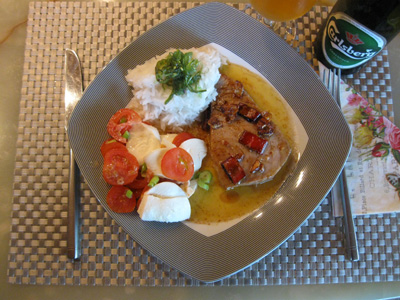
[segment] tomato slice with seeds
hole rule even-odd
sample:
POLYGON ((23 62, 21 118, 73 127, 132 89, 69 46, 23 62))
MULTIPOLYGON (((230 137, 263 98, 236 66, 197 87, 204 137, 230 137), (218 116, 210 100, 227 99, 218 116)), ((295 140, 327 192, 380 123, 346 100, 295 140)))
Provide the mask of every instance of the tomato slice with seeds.
POLYGON ((125 149, 116 149, 118 148, 110 150, 105 154, 103 168, 103 176, 106 182, 112 185, 125 185, 130 183, 134 181, 138 174, 139 168, 139 164, 136 158, 125 149))
POLYGON ((194 165, 193 160, 191 156, 188 152, 181 148, 172 148, 165 153, 161 161, 161 169, 164 175, 169 178, 178 181, 184 182, 189 180, 193 177, 194 171, 194 165))
POLYGON ((138 123, 142 121, 140 115, 133 110, 128 108, 123 108, 118 111, 112 116, 107 125, 107 130, 110 135, 115 139, 120 142, 125 144, 127 141, 126 133, 132 128, 133 124, 138 123))
POLYGON ((153 173, 149 170, 146 171, 146 175, 145 177, 141 176, 140 171, 136 179, 131 183, 127 185, 127 186, 133 190, 138 190, 142 189, 147 186, 153 176, 153 173))
POLYGON ((112 186, 107 195, 107 203, 111 210, 118 213, 127 213, 131 212, 135 209, 136 205, 136 200, 135 196, 132 191, 128 188, 124 186, 112 186))
POLYGON ((117 140, 113 138, 109 138, 103 143, 100 149, 101 152, 103 157, 104 157, 107 152, 112 149, 118 148, 122 149, 126 149, 126 146, 122 143, 117 141, 117 140))
POLYGON ((189 139, 194 138, 194 137, 191 133, 187 132, 181 132, 175 137, 172 143, 176 146, 178 147, 185 141, 189 139))

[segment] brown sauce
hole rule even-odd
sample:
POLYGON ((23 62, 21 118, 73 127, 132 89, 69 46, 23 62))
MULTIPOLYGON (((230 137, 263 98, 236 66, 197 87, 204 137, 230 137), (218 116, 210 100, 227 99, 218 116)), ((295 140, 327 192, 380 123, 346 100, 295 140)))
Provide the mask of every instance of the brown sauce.
MULTIPOLYGON (((219 71, 234 79, 242 82, 246 90, 254 100, 261 110, 269 111, 272 115, 273 122, 277 125, 288 140, 292 148, 292 154, 288 161, 275 177, 272 181, 263 184, 250 186, 243 186, 227 191, 220 186, 209 155, 203 161, 201 170, 210 170, 213 174, 213 181, 208 192, 200 188, 189 199, 191 204, 192 210, 190 221, 197 223, 204 224, 228 221, 252 212, 267 202, 279 189, 294 169, 296 162, 297 155, 291 135, 293 131, 293 123, 286 108, 286 104, 281 95, 277 92, 273 86, 257 75, 240 66, 232 64, 228 64, 219 71)), ((207 142, 207 134, 201 131, 198 126, 191 131, 198 137, 203 139, 207 142)))

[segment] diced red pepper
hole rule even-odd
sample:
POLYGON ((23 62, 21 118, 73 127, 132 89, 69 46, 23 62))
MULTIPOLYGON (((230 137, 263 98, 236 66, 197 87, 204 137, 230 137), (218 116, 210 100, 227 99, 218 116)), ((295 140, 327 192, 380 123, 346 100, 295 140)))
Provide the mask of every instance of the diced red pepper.
POLYGON ((234 184, 238 184, 245 176, 246 175, 238 160, 234 157, 231 156, 223 162, 222 161, 221 165, 226 173, 230 179, 234 184))
POLYGON ((268 140, 261 138, 254 134, 245 130, 241 135, 239 139, 239 142, 247 147, 251 150, 255 151, 260 154, 264 154, 263 153, 265 149, 268 144, 268 140))

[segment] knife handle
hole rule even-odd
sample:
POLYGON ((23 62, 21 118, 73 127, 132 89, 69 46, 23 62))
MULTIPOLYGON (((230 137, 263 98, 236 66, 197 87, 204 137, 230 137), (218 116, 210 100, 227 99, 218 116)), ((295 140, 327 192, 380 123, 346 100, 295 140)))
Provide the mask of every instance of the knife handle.
POLYGON ((346 245, 347 255, 351 261, 358 261, 359 259, 358 243, 357 241, 354 222, 349 196, 347 180, 345 169, 343 168, 342 172, 339 177, 339 182, 340 182, 343 211, 343 215, 344 225, 346 229, 345 232, 347 247, 346 245))
POLYGON ((79 169, 75 161, 74 155, 72 150, 70 147, 69 164, 68 197, 68 213, 67 236, 67 255, 69 259, 79 260, 81 255, 81 251, 80 212, 80 180, 79 169))

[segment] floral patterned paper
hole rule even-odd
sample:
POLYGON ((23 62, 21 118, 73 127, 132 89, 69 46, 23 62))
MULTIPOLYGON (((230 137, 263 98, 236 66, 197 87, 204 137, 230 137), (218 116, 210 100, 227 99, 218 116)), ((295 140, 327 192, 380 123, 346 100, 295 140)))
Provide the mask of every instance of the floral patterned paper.
MULTIPOLYGON (((350 196, 352 203, 353 214, 357 215, 400 211, 400 129, 397 127, 371 104, 361 96, 351 87, 342 81, 341 84, 341 105, 344 116, 348 122, 353 134, 353 146, 347 162, 345 166, 346 170, 350 196)), ((341 203, 334 203, 334 215, 341 215, 341 203)))

